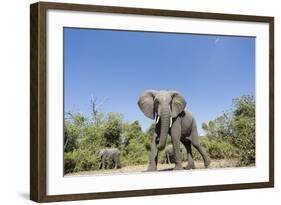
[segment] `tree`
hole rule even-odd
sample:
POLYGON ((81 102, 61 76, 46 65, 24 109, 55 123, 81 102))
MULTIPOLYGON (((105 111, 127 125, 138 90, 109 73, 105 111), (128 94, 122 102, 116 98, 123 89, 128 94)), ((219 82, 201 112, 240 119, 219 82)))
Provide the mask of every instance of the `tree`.
POLYGON ((250 96, 246 95, 248 96, 243 96, 239 98, 234 99, 233 102, 235 108, 234 111, 234 115, 232 123, 232 127, 234 131, 233 144, 240 149, 240 163, 243 165, 248 165, 254 163, 255 163, 255 107, 255 100, 253 96, 250 96))
POLYGON ((66 116, 66 128, 68 131, 68 142, 65 148, 65 151, 68 152, 78 148, 80 143, 84 140, 87 135, 87 128, 89 124, 88 121, 88 119, 81 114, 79 113, 76 114, 68 113, 68 119, 66 116))
POLYGON ((122 148, 123 159, 123 163, 127 165, 131 165, 142 164, 146 163, 148 160, 148 155, 146 146, 147 136, 143 133, 140 125, 138 121, 134 121, 134 122, 130 124, 126 123, 124 126, 124 132, 123 134, 124 140, 122 148))
POLYGON ((67 149, 64 155, 64 162, 65 172, 70 172, 83 171, 95 169, 98 169, 98 165, 99 161, 97 153, 102 148, 106 146, 114 147, 118 147, 120 142, 120 137, 122 132, 122 128, 123 120, 120 114, 113 113, 109 113, 105 119, 102 115, 97 115, 96 118, 97 121, 93 123, 86 119, 80 124, 81 120, 76 121, 81 117, 76 118, 73 114, 75 120, 68 120, 67 127, 69 131, 70 140, 67 146, 68 150, 67 149), (83 136, 82 140, 78 140, 81 135, 83 136), (99 123, 95 123, 98 121, 99 123))
POLYGON ((92 96, 90 100, 91 110, 94 123, 99 122, 96 120, 98 120, 101 106, 108 100, 108 98, 104 98, 101 102, 98 103, 98 101, 97 97, 92 96))
POLYGON ((232 135, 233 131, 231 126, 232 117, 230 113, 225 112, 223 115, 218 117, 214 120, 212 120, 207 123, 203 123, 202 125, 202 129, 206 132, 206 136, 211 139, 221 140, 226 141, 224 140, 229 140, 232 138, 233 134, 232 135))
POLYGON ((71 124, 74 124, 78 126, 81 126, 85 124, 86 122, 87 124, 87 118, 80 113, 74 114, 73 114, 69 112, 66 114, 70 117, 66 118, 73 123, 71 124))
POLYGON ((233 104, 235 109, 234 110, 234 116, 236 117, 243 116, 251 118, 255 118, 255 100, 254 96, 250 95, 244 95, 244 96, 236 98, 233 100, 233 104))
POLYGON ((133 123, 129 124, 125 124, 124 127, 124 144, 127 145, 129 144, 132 139, 135 139, 141 143, 143 143, 145 137, 143 133, 140 125, 138 121, 134 121, 133 123))
POLYGON ((237 148, 241 165, 249 165, 255 162, 255 100, 254 96, 247 95, 233 99, 233 108, 231 112, 226 112, 221 116, 218 117, 214 120, 202 124, 202 128, 206 133, 206 137, 211 140, 218 142, 228 142, 237 148))
POLYGON ((155 130, 155 125, 153 122, 148 129, 147 128, 146 135, 151 138, 152 138, 153 135, 155 130))
POLYGON ((123 123, 123 119, 121 115, 116 113, 109 113, 107 117, 106 121, 103 126, 103 134, 106 144, 106 146, 111 147, 118 147, 121 142, 122 127, 123 123))

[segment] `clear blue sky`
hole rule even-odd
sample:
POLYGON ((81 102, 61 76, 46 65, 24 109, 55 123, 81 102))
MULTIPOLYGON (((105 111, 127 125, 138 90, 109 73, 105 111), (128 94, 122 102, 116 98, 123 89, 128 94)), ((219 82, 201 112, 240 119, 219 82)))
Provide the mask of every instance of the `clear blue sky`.
POLYGON ((85 29, 65 28, 64 32, 65 112, 80 112, 89 117, 91 111, 89 102, 92 94, 100 100, 108 98, 101 108, 104 113, 113 112, 122 113, 126 121, 131 122, 137 120, 141 123, 143 130, 147 129, 153 121, 145 117, 138 107, 137 103, 139 96, 144 90, 151 89, 160 90, 160 89, 180 91, 186 97, 188 109, 194 113, 201 134, 201 124, 217 117, 231 108, 233 98, 246 94, 255 95, 255 38, 251 37, 181 34, 175 34, 148 32, 137 32, 85 29))

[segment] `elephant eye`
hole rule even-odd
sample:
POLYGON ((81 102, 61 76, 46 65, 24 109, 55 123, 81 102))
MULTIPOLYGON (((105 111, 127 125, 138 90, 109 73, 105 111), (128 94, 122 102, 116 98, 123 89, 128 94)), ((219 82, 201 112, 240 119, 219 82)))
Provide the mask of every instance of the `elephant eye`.
POLYGON ((154 102, 154 106, 158 106, 159 102, 158 99, 155 99, 154 102))
POLYGON ((159 102, 156 98, 154 101, 154 110, 157 111, 159 104, 159 102))

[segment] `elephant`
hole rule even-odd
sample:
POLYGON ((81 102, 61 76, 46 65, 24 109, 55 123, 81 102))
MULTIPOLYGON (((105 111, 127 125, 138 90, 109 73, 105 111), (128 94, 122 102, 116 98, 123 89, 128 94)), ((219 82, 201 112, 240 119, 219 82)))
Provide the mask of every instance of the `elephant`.
MULTIPOLYGON (((168 145, 165 149, 165 163, 168 164, 175 163, 174 153, 173 146, 171 143, 170 145, 168 145)), ((183 147, 181 146, 180 145, 180 150, 182 156, 183 151, 183 147)))
POLYGON ((175 91, 159 90, 161 91, 151 90, 146 90, 140 97, 138 101, 138 105, 141 110, 147 117, 155 120, 155 130, 152 138, 151 149, 147 171, 157 171, 158 155, 159 151, 163 150, 165 147, 168 134, 171 136, 172 142, 174 149, 173 148, 175 159, 175 166, 174 170, 183 170, 180 149, 180 143, 182 143, 186 149, 188 163, 185 169, 194 169, 195 167, 191 147, 192 144, 199 152, 203 158, 206 169, 211 164, 211 160, 204 148, 200 145, 196 123, 194 116, 189 110, 185 109, 186 105, 186 101, 180 92, 175 91))
POLYGON ((101 149, 98 153, 98 157, 100 160, 100 164, 99 169, 108 169, 113 168, 118 169, 116 168, 121 168, 120 159, 120 153, 119 149, 115 148, 103 148, 105 149, 101 149))
POLYGON ((67 129, 65 125, 64 126, 64 134, 63 138, 64 136, 63 140, 64 150, 66 150, 66 147, 68 143, 69 139, 69 137, 67 129))

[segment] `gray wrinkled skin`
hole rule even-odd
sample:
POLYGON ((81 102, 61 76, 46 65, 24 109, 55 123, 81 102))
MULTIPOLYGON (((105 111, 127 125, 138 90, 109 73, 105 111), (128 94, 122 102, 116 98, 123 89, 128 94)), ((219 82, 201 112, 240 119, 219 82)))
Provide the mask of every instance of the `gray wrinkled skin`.
POLYGON ((151 150, 149 164, 147 171, 153 171, 157 170, 158 155, 159 151, 164 149, 165 147, 168 134, 170 135, 172 139, 173 149, 175 161, 175 170, 179 170, 183 169, 181 156, 180 149, 180 144, 182 143, 186 149, 187 153, 188 164, 186 169, 194 169, 195 167, 193 158, 191 150, 191 144, 197 149, 203 158, 205 167, 208 167, 211 161, 209 157, 204 149, 199 142, 197 129, 196 122, 192 113, 185 109, 186 105, 186 102, 184 98, 179 92, 175 91, 167 91, 163 90, 159 91, 151 90, 146 90, 139 99, 138 104, 144 115, 150 118, 155 120, 155 132, 154 132, 151 144, 151 150))
MULTIPOLYGON (((173 145, 169 144, 171 145, 166 146, 165 149, 165 163, 168 164, 175 163, 175 159, 173 145)), ((180 147, 181 157, 183 152, 183 148, 181 145, 180 147)))
POLYGON ((116 168, 121 168, 120 159, 120 151, 116 148, 103 148, 105 149, 101 149, 98 154, 98 158, 100 158, 100 164, 99 169, 109 169, 113 168, 118 169, 116 168))

